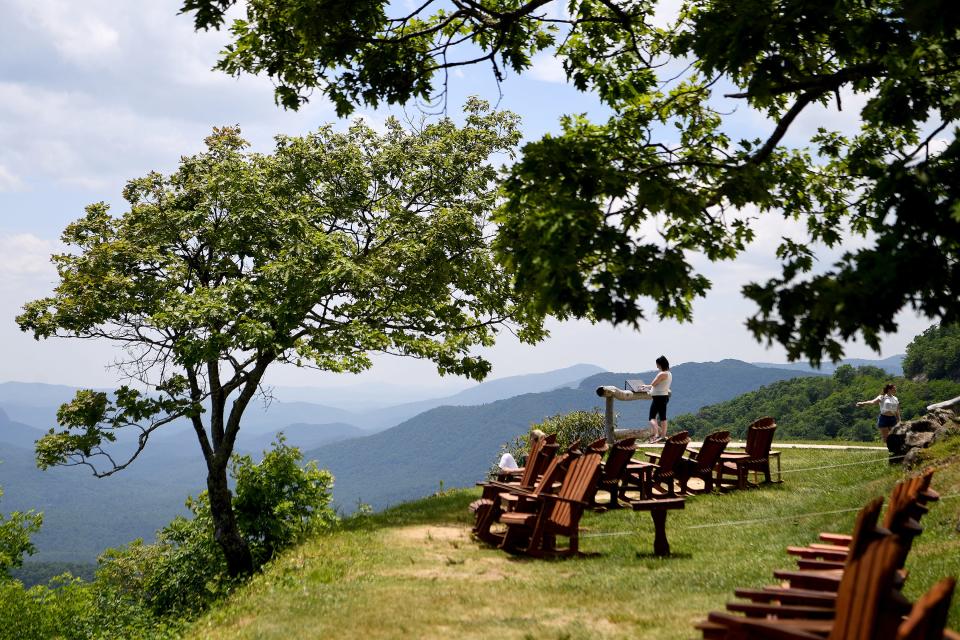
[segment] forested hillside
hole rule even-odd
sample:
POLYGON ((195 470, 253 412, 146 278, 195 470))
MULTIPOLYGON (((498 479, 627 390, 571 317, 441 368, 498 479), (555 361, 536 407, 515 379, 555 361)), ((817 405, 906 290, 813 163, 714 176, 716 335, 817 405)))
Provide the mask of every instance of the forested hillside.
POLYGON ((900 400, 903 421, 923 414, 928 404, 960 395, 960 383, 947 380, 913 381, 902 378, 892 378, 882 370, 871 366, 855 368, 843 365, 831 377, 806 377, 780 381, 724 402, 705 407, 693 414, 678 417, 672 424, 672 429, 686 429, 696 438, 718 429, 729 429, 735 437, 743 437, 748 424, 755 418, 766 415, 776 417, 778 425, 777 438, 867 440, 877 439, 875 406, 856 408, 855 402, 875 398, 886 382, 893 381, 897 386, 897 395, 900 400))

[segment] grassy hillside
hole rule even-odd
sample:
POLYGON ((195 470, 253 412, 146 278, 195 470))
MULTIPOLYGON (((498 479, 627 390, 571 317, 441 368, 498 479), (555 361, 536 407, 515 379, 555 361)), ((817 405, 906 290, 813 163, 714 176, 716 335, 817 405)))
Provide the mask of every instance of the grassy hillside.
MULTIPOLYGON (((664 559, 651 557, 652 527, 648 514, 625 511, 586 514, 582 524, 584 557, 566 560, 538 561, 513 557, 470 540, 467 506, 476 491, 456 491, 399 506, 378 515, 351 518, 336 532, 316 538, 289 553, 193 626, 189 639, 386 638, 687 638, 698 637, 691 624, 732 597, 734 587, 767 585, 775 568, 796 566, 783 550, 787 545, 813 541, 818 530, 848 531, 857 509, 874 495, 887 495, 902 469, 888 466, 881 451, 784 450, 785 483, 755 490, 690 498, 686 510, 670 514, 667 527, 674 555, 664 559)), ((933 486, 945 496, 922 521, 926 531, 917 539, 907 564, 911 574, 904 592, 912 601, 942 575, 960 575, 960 534, 956 533, 960 469, 953 463, 938 471, 933 486)), ((950 625, 960 628, 960 598, 955 598, 950 625)))

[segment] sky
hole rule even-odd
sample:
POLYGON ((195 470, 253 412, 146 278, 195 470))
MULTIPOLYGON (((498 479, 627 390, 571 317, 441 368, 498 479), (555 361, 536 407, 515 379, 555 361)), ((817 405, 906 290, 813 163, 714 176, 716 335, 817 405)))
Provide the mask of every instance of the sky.
MULTIPOLYGON (((191 17, 176 15, 182 0, 131 2, 127 0, 0 0, 0 379, 110 387, 122 376, 111 365, 121 354, 110 345, 78 340, 36 341, 13 322, 25 302, 49 294, 57 279, 48 257, 63 248, 58 238, 65 225, 82 215, 85 205, 104 200, 123 213, 121 192, 126 181, 154 170, 172 172, 181 156, 199 152, 212 127, 238 123, 256 151, 269 151, 275 134, 302 134, 330 121, 343 128, 330 103, 318 96, 298 112, 285 111, 274 104, 270 78, 232 77, 211 69, 228 36, 215 32, 194 32, 191 17)), ((758 239, 737 261, 714 264, 692 255, 693 264, 714 283, 711 293, 694 305, 694 323, 646 321, 639 330, 581 321, 548 324, 552 336, 536 346, 521 345, 507 333, 492 348, 478 351, 493 363, 493 378, 544 371, 581 363, 593 363, 613 371, 652 370, 655 358, 663 353, 674 363, 734 358, 747 361, 786 362, 783 348, 758 344, 743 325, 755 308, 739 294, 741 285, 777 274, 774 250, 782 235, 799 235, 802 229, 776 216, 766 216, 757 222, 758 239)), ((526 140, 558 129, 562 113, 604 114, 593 97, 566 86, 558 59, 541 54, 531 70, 496 87, 487 68, 475 67, 453 74, 447 109, 454 116, 469 92, 482 95, 519 114, 526 140)), ((374 368, 357 377, 286 367, 269 372, 267 381, 276 385, 317 386, 395 382, 447 389, 470 386, 464 379, 440 378, 431 363, 384 355, 376 359, 374 368)), ((906 311, 898 315, 899 332, 884 336, 880 355, 858 342, 847 344, 847 357, 884 357, 903 352, 910 340, 933 322, 906 311)), ((785 142, 798 144, 827 118, 838 129, 854 127, 859 96, 844 96, 844 112, 819 108, 798 118, 785 142)), ((760 115, 741 108, 730 117, 737 134, 765 138, 772 126, 760 115)), ((359 111, 356 115, 378 126, 389 114, 403 116, 402 108, 359 111)), ((820 251, 821 265, 828 265, 840 251, 820 251)), ((857 245, 852 237, 843 249, 857 245)))

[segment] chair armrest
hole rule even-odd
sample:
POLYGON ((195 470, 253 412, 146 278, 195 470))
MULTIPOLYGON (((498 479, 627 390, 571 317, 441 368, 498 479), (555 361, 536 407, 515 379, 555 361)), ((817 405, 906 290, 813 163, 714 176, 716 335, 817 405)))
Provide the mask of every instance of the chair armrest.
POLYGON ((734 591, 735 596, 755 602, 762 602, 769 603, 774 601, 785 604, 833 608, 835 605, 837 596, 836 592, 827 592, 775 586, 769 586, 762 589, 738 588, 734 591))
POLYGON ((728 602, 727 610, 744 614, 751 618, 764 618, 770 616, 782 619, 794 618, 811 619, 831 619, 835 617, 836 612, 833 606, 820 606, 785 604, 776 604, 749 602, 728 602))
POLYGON ((787 626, 782 622, 750 619, 740 616, 718 612, 711 612, 708 617, 709 621, 725 626, 752 639, 767 640, 822 640, 823 636, 795 627, 787 626))
POLYGON ((742 453, 731 453, 726 451, 721 454, 720 461, 734 461, 740 459, 745 459, 750 457, 746 452, 742 453))
POLYGON ((591 506, 590 503, 584 501, 572 499, 554 494, 542 494, 538 497, 545 500, 549 500, 569 503, 579 505, 585 507, 591 506))

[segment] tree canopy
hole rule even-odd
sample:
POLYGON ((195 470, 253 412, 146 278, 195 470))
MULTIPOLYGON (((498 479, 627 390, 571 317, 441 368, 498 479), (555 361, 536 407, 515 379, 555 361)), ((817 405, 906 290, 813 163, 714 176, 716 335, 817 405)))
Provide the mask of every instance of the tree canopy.
POLYGON ((89 205, 85 216, 67 227, 62 239, 72 250, 53 257, 60 279, 52 296, 27 303, 17 322, 39 339, 54 336, 107 339, 123 346, 130 357, 120 366, 138 385, 122 386, 113 395, 86 389, 58 411, 61 428, 37 442, 39 465, 83 464, 106 476, 128 465, 142 451, 153 432, 181 418, 190 421, 208 467, 207 487, 217 536, 233 576, 250 570, 250 550, 238 534, 225 474, 244 413, 272 364, 287 363, 333 371, 361 371, 371 365, 371 354, 380 352, 431 360, 440 371, 482 379, 491 367, 473 348, 492 343, 498 331, 506 327, 528 342, 542 337, 542 319, 516 303, 507 279, 490 254, 489 214, 498 199, 489 155, 512 150, 518 139, 515 115, 491 111, 485 102, 471 101, 465 126, 458 127, 448 119, 423 123, 412 132, 391 118, 382 136, 360 121, 341 133, 328 126, 304 137, 278 137, 273 154, 250 153, 237 128, 215 129, 204 153, 182 158, 179 169, 167 177, 156 172, 129 182, 124 192, 130 211, 113 217, 104 203, 89 205), (136 445, 127 460, 115 459, 107 445, 132 431, 136 445))
MULTIPOLYGON (((278 103, 295 109, 319 89, 344 115, 360 104, 400 103, 443 93, 451 68, 488 63, 497 77, 527 69, 538 52, 555 51, 573 85, 596 96, 613 114, 599 123, 576 114, 563 119, 561 132, 528 144, 504 184, 507 199, 499 214, 498 250, 515 283, 535 312, 638 324, 652 301, 658 316, 690 320, 693 299, 706 295, 711 283, 691 264, 691 251, 714 261, 734 259, 751 243, 759 216, 781 216, 806 228, 804 237, 784 237, 776 250, 782 274, 744 287, 743 294, 757 305, 746 324, 758 340, 781 343, 791 359, 840 359, 843 340, 860 339, 878 350, 880 333, 896 330, 895 314, 906 307, 949 323, 960 318, 960 215, 957 122, 960 105, 960 17, 947 0, 831 0, 684 0, 676 17, 663 27, 653 18, 662 5, 652 0, 496 0, 417 3, 412 10, 384 0, 248 0, 244 13, 229 25, 233 37, 217 66, 230 73, 265 73, 275 79, 278 103), (857 111, 858 130, 840 130, 827 116, 813 135, 795 131, 797 118, 820 105, 857 111), (743 138, 732 134, 737 107, 758 111, 769 123, 765 135, 743 138), (816 244, 845 251, 835 264, 816 266, 816 244), (800 146, 785 144, 788 132, 805 140, 800 146)), ((182 11, 193 14, 197 29, 225 27, 235 0, 183 0, 182 11)))
MULTIPOLYGON (((38 532, 42 524, 42 515, 33 511, 24 512, 14 512, 6 516, 0 512, 0 581, 9 577, 9 570, 22 566, 24 554, 33 555, 35 548, 30 539, 32 534, 38 532)), ((0 488, 0 499, 4 492, 0 488)))
POLYGON ((915 337, 907 347, 903 366, 905 375, 909 377, 925 376, 930 379, 946 379, 960 382, 960 324, 945 324, 943 325, 933 325, 921 334, 915 337))

